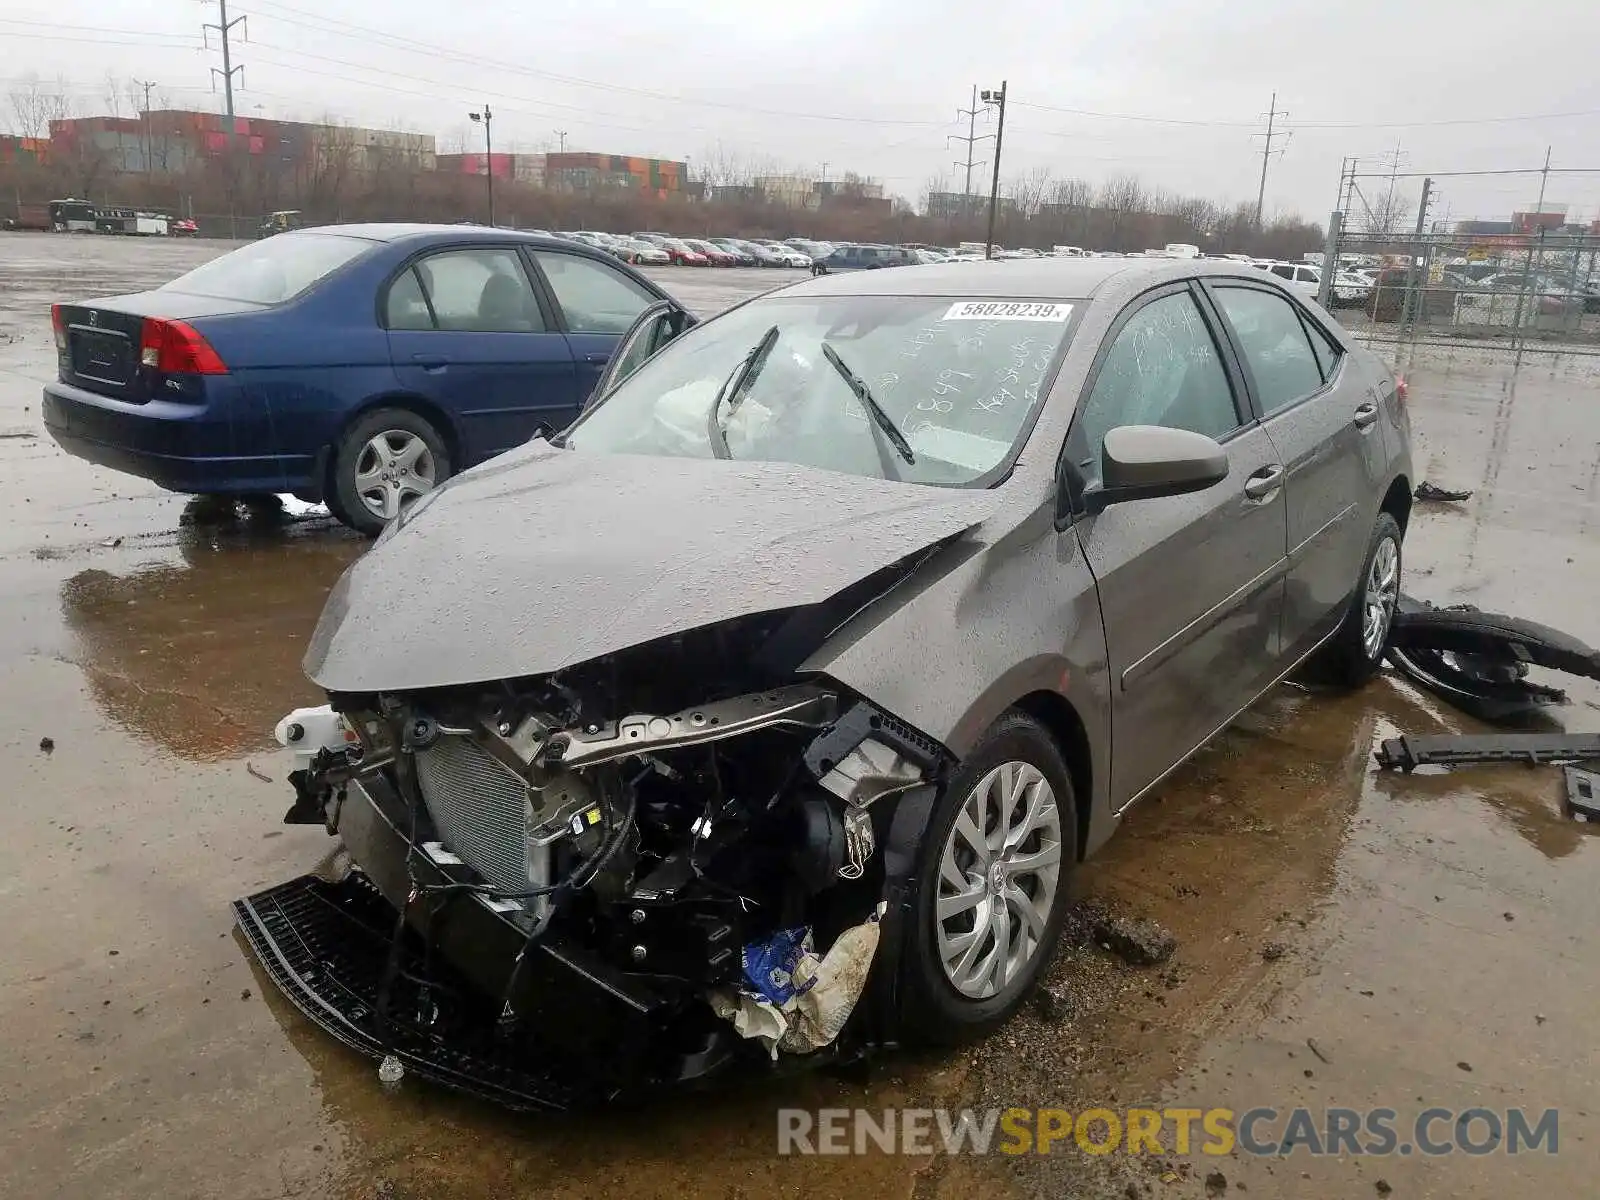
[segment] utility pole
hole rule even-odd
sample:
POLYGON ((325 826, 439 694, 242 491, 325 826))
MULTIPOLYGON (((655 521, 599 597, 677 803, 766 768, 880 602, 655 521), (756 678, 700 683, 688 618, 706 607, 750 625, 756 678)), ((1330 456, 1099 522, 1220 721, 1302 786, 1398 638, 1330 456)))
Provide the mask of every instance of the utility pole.
POLYGON ((211 68, 214 89, 216 77, 220 76, 224 84, 225 109, 228 122, 227 136, 231 147, 234 130, 234 114, 233 80, 236 73, 242 77, 243 64, 234 65, 231 56, 230 34, 234 26, 247 23, 247 16, 242 16, 229 20, 227 14, 227 0, 219 0, 220 15, 218 24, 202 24, 203 37, 211 30, 220 34, 220 47, 223 64, 221 68, 211 68))
POLYGON ((476 123, 481 121, 485 134, 485 173, 487 188, 487 223, 492 227, 495 223, 491 126, 492 114, 489 104, 485 102, 481 112, 475 111, 469 113, 469 119, 476 123))
POLYGON ((995 157, 993 164, 985 253, 985 260, 991 259, 993 255, 994 232, 998 199, 999 176, 1008 83, 1003 80, 999 91, 983 90, 981 97, 985 104, 995 104, 998 109, 998 120, 995 138, 995 157))
POLYGON ((141 112, 143 120, 144 146, 144 173, 148 176, 152 171, 152 148, 150 128, 150 93, 157 83, 133 79, 134 85, 143 89, 144 95, 144 100, 141 112))
POLYGON ((963 191, 963 216, 971 216, 972 173, 975 166, 985 165, 982 160, 975 161, 973 155, 976 141, 985 140, 995 135, 989 134, 975 136, 975 121, 980 112, 987 115, 988 106, 979 107, 977 89, 975 85, 972 90, 971 108, 958 110, 958 117, 965 114, 969 119, 969 132, 967 136, 949 135, 947 141, 965 142, 967 149, 965 161, 957 160, 954 165, 965 168, 965 181, 963 191))
POLYGON ((1427 218, 1431 204, 1432 180, 1430 176, 1423 180, 1421 194, 1414 230, 1410 257, 1411 265, 1408 271, 1409 286, 1407 294, 1400 336, 1404 337, 1407 327, 1418 318, 1425 316, 1425 307, 1422 301, 1422 290, 1427 280, 1426 252, 1423 241, 1427 218))
POLYGON ((566 139, 568 135, 568 131, 562 129, 553 131, 556 135, 558 139, 560 153, 565 153, 565 147, 566 139))
POLYGON ((1262 225, 1265 190, 1269 163, 1275 138, 1288 136, 1285 131, 1275 131, 1276 117, 1288 117, 1288 112, 1276 110, 1276 93, 1273 92, 1268 114, 1266 114, 1267 128, 1264 136, 1265 142, 1262 152, 1263 161, 1255 217, 1255 225, 1258 231, 1262 225))

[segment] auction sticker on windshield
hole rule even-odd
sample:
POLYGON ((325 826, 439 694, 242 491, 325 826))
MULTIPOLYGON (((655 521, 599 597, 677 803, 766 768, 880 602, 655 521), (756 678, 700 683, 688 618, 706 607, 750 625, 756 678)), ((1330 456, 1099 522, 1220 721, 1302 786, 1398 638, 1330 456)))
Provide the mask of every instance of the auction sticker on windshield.
POLYGON ((942 320, 1018 320, 1063 323, 1069 318, 1073 305, 1064 303, 971 300, 954 302, 943 316, 942 320))

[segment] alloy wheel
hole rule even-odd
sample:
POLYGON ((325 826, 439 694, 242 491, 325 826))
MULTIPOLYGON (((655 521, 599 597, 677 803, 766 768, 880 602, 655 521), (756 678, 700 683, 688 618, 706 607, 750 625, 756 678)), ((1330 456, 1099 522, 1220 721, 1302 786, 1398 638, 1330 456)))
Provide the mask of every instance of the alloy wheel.
POLYGON ((1398 546, 1392 537, 1384 537, 1375 550, 1365 585, 1362 633, 1363 649, 1369 659, 1375 660, 1384 649, 1398 596, 1400 567, 1398 546))
POLYGON ((355 465, 355 489, 365 508, 373 515, 385 521, 395 519, 407 504, 437 486, 437 469, 433 454, 425 440, 413 432, 395 429, 378 433, 363 447, 355 465))
POLYGON ((1026 761, 1009 761, 988 772, 962 803, 940 855, 935 914, 938 955, 949 982, 967 999, 984 999, 1002 991, 1023 972, 1038 952, 1055 905, 1062 853, 1061 813, 1050 783, 1036 767, 1026 761))

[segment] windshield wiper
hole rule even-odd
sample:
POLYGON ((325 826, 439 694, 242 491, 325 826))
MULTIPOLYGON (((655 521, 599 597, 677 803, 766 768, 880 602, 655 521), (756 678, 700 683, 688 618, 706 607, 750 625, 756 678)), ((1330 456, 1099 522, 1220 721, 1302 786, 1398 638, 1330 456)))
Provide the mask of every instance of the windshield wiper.
POLYGON ((873 396, 867 384, 851 370, 831 344, 823 342, 820 348, 823 354, 856 396, 876 427, 892 446, 906 464, 914 465, 916 460, 911 446, 892 419, 882 408, 873 396))
POLYGON ((740 361, 718 390, 707 416, 707 435, 714 457, 728 460, 732 455, 719 414, 726 399, 731 417, 763 368, 779 335, 779 326, 773 325, 740 361))

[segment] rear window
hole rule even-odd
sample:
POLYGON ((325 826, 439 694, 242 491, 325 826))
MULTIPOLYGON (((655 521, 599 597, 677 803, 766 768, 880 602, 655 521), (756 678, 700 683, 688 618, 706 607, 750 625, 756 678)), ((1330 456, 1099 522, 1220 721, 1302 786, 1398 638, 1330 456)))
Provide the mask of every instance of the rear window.
POLYGON ((325 232, 293 232, 264 239, 213 260, 173 280, 160 289, 266 305, 282 303, 297 296, 316 283, 373 248, 374 242, 325 232))

